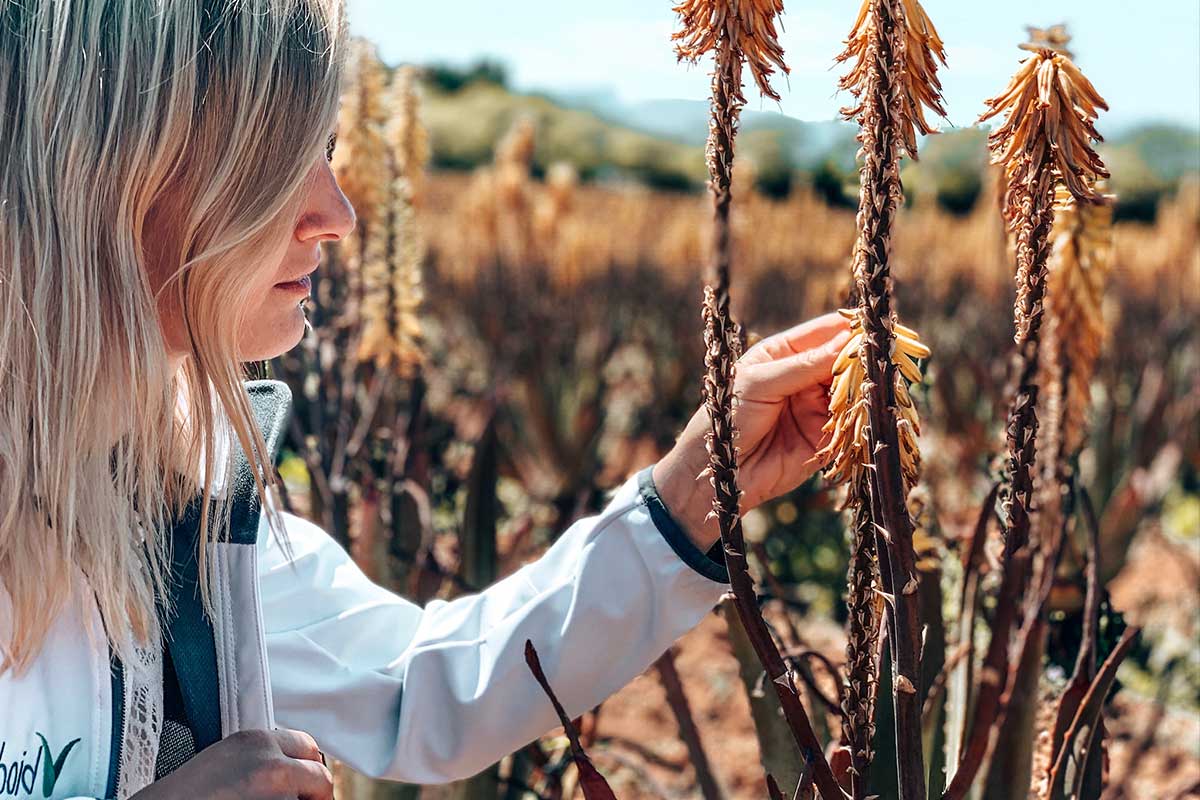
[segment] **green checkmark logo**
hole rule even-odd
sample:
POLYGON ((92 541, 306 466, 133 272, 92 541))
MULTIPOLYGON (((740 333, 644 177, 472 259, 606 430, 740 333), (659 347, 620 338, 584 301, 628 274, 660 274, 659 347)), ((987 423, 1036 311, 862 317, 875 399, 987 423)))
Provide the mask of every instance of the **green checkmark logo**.
POLYGON ((42 789, 44 798, 50 797, 60 776, 64 762, 69 754, 80 739, 76 738, 67 744, 55 758, 46 739, 41 733, 36 733, 41 742, 44 758, 43 762, 42 789))

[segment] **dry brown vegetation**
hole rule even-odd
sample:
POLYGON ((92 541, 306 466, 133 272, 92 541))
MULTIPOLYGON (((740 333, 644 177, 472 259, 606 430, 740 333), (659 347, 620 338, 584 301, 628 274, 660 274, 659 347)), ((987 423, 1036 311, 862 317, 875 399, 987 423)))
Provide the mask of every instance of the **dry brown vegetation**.
MULTIPOLYGON (((713 260, 713 202, 707 197, 580 183, 568 166, 530 174, 537 129, 519 124, 498 149, 494 164, 473 174, 421 174, 401 142, 372 139, 360 118, 339 167, 365 226, 333 252, 319 275, 311 342, 275 366, 300 392, 292 445, 307 467, 285 464, 295 502, 344 540, 373 577, 421 601, 476 588, 537 555, 570 520, 603 505, 603 491, 659 457, 699 402, 705 350, 699 323, 704 267, 713 260), (361 168, 372 146, 403 181, 373 185, 361 168), (423 286, 423 306, 397 304, 406 286, 423 286), (398 247, 397 225, 424 244, 398 247)), ((1056 498, 1027 500, 1065 480, 1088 491, 1096 521, 1089 538, 1088 509, 1066 508, 1060 566, 1044 577, 1045 672, 1034 671, 1012 729, 1044 730, 1027 773, 1032 791, 1043 791, 1053 765, 1055 714, 1087 629, 1100 663, 1116 645, 1124 623, 1145 627, 1108 709, 1107 797, 1195 797, 1200 754, 1180 744, 1198 732, 1193 698, 1200 680, 1195 654, 1177 644, 1197 635, 1197 498, 1200 349, 1192 326, 1200 305, 1200 183, 1193 179, 1160 208, 1154 224, 1120 223, 1098 241, 1079 217, 1104 213, 1103 207, 1059 208, 1044 263, 1047 318, 1040 350, 1042 435, 1025 502, 1048 509, 1056 498), (1088 601, 1088 538, 1094 541, 1092 600, 1088 601), (1154 564, 1166 559, 1174 569, 1161 579, 1154 564)), ((919 583, 940 587, 933 612, 945 624, 925 635, 922 700, 952 708, 978 684, 987 644, 962 635, 994 624, 1005 571, 1004 531, 977 526, 1004 469, 1004 419, 1011 401, 1015 252, 997 201, 999 187, 961 217, 929 207, 898 207, 888 257, 893 302, 933 353, 911 393, 920 411, 920 479, 908 503, 919 583)), ((682 688, 661 693, 673 665, 641 679, 582 724, 582 742, 621 798, 702 796, 761 797, 768 791, 759 765, 789 757, 764 732, 753 654, 715 617, 680 645, 682 688)), ((847 552, 841 493, 820 481, 744 515, 746 544, 770 625, 800 682, 804 709, 822 743, 840 732, 847 552)), ((859 232, 854 212, 826 207, 802 186, 782 201, 755 194, 748 161, 734 168, 729 247, 737 256, 727 287, 733 315, 754 337, 850 302, 847 280, 859 232)), ((452 791, 459 797, 569 797, 577 781, 567 740, 549 737, 452 791)), ((969 717, 947 711, 922 733, 966 745, 969 717)), ((342 798, 415 796, 415 788, 385 789, 343 777, 342 798)), ((403 139, 383 102, 374 110, 367 99, 349 109, 403 139)), ((989 797, 1005 797, 996 758, 975 766, 989 797)), ((894 751, 873 758, 895 774, 894 751)), ((1030 636, 1014 634, 1017 653, 1030 636)))

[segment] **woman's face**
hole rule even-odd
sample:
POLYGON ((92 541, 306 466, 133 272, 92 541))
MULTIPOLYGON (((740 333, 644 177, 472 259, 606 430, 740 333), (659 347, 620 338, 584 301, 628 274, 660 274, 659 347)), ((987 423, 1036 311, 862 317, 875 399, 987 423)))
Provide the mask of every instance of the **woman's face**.
POLYGON ((252 278, 258 285, 238 338, 239 358, 243 361, 267 360, 288 351, 301 340, 305 327, 305 316, 300 304, 310 295, 311 275, 321 261, 320 241, 338 241, 355 230, 356 218, 353 208, 341 190, 326 158, 321 156, 311 167, 304 190, 305 197, 290 235, 262 260, 263 269, 256 271, 252 278))
MULTIPOLYGON (((301 341, 305 326, 305 316, 300 304, 310 295, 311 275, 320 261, 320 242, 341 240, 355 229, 356 219, 353 208, 341 190, 326 156, 314 160, 303 188, 300 209, 286 239, 282 238, 261 257, 248 275, 250 304, 237 338, 238 358, 242 361, 267 360, 287 351, 301 341)), ((180 309, 175 305, 173 293, 167 293, 171 298, 160 306, 160 318, 172 365, 177 366, 188 351, 186 331, 180 309)))

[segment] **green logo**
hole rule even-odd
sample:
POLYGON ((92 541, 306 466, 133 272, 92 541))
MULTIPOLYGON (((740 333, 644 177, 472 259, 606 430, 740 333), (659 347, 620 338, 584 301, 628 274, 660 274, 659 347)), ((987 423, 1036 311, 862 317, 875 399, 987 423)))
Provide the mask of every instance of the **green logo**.
POLYGON ((55 758, 46 739, 41 733, 35 733, 41 741, 43 758, 42 765, 42 789, 44 798, 49 798, 54 789, 67 757, 77 743, 81 742, 79 738, 70 741, 55 758))

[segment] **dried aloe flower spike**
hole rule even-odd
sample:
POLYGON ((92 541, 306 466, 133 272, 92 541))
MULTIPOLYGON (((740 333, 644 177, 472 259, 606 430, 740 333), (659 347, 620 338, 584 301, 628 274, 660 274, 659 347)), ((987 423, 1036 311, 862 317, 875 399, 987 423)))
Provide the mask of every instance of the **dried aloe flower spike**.
MULTIPOLYGON (((905 154, 914 160, 918 158, 916 140, 917 132, 925 136, 938 130, 928 123, 923 109, 927 107, 943 118, 946 114, 941 93, 942 86, 936 72, 939 64, 946 65, 944 45, 925 11, 917 0, 903 0, 892 4, 897 8, 889 16, 885 26, 894 25, 902 29, 897 37, 900 48, 892 48, 893 73, 897 82, 891 90, 896 92, 901 105, 894 117, 899 127, 905 154), (896 61, 897 49, 903 62, 896 61)), ((853 60, 851 70, 839 81, 839 88, 849 90, 858 102, 842 110, 843 116, 862 122, 867 111, 869 74, 878 66, 873 61, 872 34, 877 32, 876 21, 879 17, 871 10, 875 0, 864 0, 844 50, 836 59, 837 63, 853 60)))
MULTIPOLYGON (((858 309, 841 309, 840 313, 851 321, 851 338, 843 347, 834 365, 830 405, 830 418, 823 430, 832 436, 815 457, 824 463, 827 480, 835 484, 846 483, 854 485, 872 462, 867 434, 869 426, 864 393, 865 371, 862 366, 863 332, 858 309)), ((919 478, 920 459, 917 440, 920 430, 919 419, 907 383, 920 383, 923 375, 917 362, 930 357, 931 352, 912 328, 894 323, 895 343, 892 359, 896 369, 896 403, 901 450, 901 458, 906 490, 911 490, 919 478)))
POLYGON ((978 119, 981 123, 1002 114, 1007 115, 1005 121, 988 136, 993 162, 1005 166, 1009 191, 1006 216, 1014 230, 1016 225, 1012 218, 1022 197, 1021 187, 1036 188, 1031 179, 1046 161, 1073 196, 1080 202, 1097 202, 1101 199, 1092 186, 1096 180, 1110 176, 1092 144, 1103 140, 1093 125, 1100 111, 1109 107, 1091 83, 1064 53, 1043 47, 1025 59, 1005 90, 985 103, 989 109, 978 119))
POLYGON ((675 8, 684 28, 674 36, 678 58, 695 61, 708 52, 714 52, 715 64, 712 80, 711 120, 707 149, 707 162, 714 205, 714 222, 710 282, 704 288, 703 314, 705 351, 704 399, 711 425, 705 439, 710 461, 707 472, 714 491, 712 516, 717 518, 739 619, 779 699, 786 720, 801 752, 809 755, 813 780, 823 798, 841 798, 841 793, 799 697, 792 671, 784 662, 759 609, 753 579, 748 572, 741 517, 734 410, 734 366, 743 349, 742 328, 731 319, 729 297, 729 276, 732 246, 729 218, 735 140, 739 112, 745 101, 741 89, 743 60, 748 63, 762 93, 778 100, 767 81, 776 66, 786 72, 776 34, 775 18, 782 10, 782 0, 686 0, 675 8))
MULTIPOLYGON (((333 166, 342 190, 355 208, 359 233, 365 235, 383 212, 387 188, 385 176, 377 166, 386 162, 389 148, 384 129, 390 114, 387 102, 386 72, 373 46, 365 41, 356 39, 348 56, 349 76, 348 85, 339 114, 337 147, 333 154, 333 166)), ((359 241, 359 249, 366 243, 359 241)))
MULTIPOLYGON (((872 756, 871 742, 874 735, 874 683, 878 667, 875 657, 880 619, 876 612, 878 595, 876 546, 868 484, 872 450, 868 437, 869 422, 864 394, 865 374, 862 367, 863 333, 857 309, 840 311, 851 321, 852 336, 835 361, 830 407, 831 417, 823 430, 832 436, 816 457, 825 462, 828 481, 849 483, 847 505, 853 518, 851 560, 848 576, 847 661, 847 689, 844 696, 842 741, 850 750, 852 787, 864 782, 872 756)), ((908 381, 919 382, 922 378, 917 361, 932 355, 913 330, 897 323, 894 353, 898 441, 905 492, 911 490, 919 480, 920 456, 917 440, 920 433, 919 417, 908 389, 908 381)))
MULTIPOLYGON (((1060 185, 1056 191, 1055 212, 1047 271, 1045 330, 1041 338, 1038 382, 1043 402, 1039 412, 1039 446, 1046 454, 1041 463, 1040 513, 1035 533, 1044 546, 1052 546, 1069 506, 1067 490, 1073 478, 1075 460, 1086 442, 1086 418, 1091 398, 1091 384, 1098 356, 1107 334, 1101 306, 1111 262, 1113 210, 1113 195, 1103 195, 1104 203, 1080 204, 1060 185)), ((1103 191, 1103 181, 1096 190, 1103 191)))
POLYGON ((358 352, 359 359, 374 361, 380 369, 395 369, 402 377, 411 377, 422 362, 420 307, 423 297, 422 264, 425 251, 415 212, 429 151, 426 133, 419 119, 416 70, 407 66, 396 72, 390 94, 392 117, 385 130, 386 141, 384 189, 378 222, 370 229, 361 267, 363 286, 362 312, 364 328, 358 352))
MULTIPOLYGON (((1063 448, 1069 458, 1078 452, 1084 444, 1086 411, 1090 400, 1090 384, 1106 332, 1101 306, 1105 287, 1111 266, 1113 211, 1114 195, 1101 194, 1102 202, 1080 204, 1060 186, 1056 194, 1056 214, 1051 236, 1051 252, 1048 264, 1046 311, 1048 326, 1053 329, 1056 348, 1055 361, 1068 382, 1063 388, 1067 400, 1063 408, 1063 448)), ((1097 192, 1104 192, 1104 183, 1096 185, 1097 192)))
POLYGON ((1041 48, 1025 59, 1004 92, 987 102, 989 109, 981 118, 981 122, 1006 113, 1006 120, 988 136, 993 162, 1003 166, 1006 178, 1005 219, 1016 240, 1015 363, 1015 391, 1007 422, 1009 494, 1004 502, 1006 513, 1006 552, 1014 553, 1029 541, 1036 448, 1039 345, 1057 187, 1061 184, 1077 203, 1094 204, 1102 200, 1094 184, 1109 175, 1092 144, 1102 139, 1093 125, 1099 110, 1108 106, 1089 81, 1063 53, 1041 48))
MULTIPOLYGON (((695 63, 709 52, 714 53, 715 65, 712 75, 711 121, 706 150, 706 160, 710 175, 709 187, 713 194, 715 214, 713 276, 717 306, 727 308, 732 238, 729 225, 729 209, 733 171, 734 143, 741 109, 746 101, 742 91, 742 64, 749 65, 755 84, 764 96, 777 100, 781 98, 769 83, 777 68, 785 74, 790 72, 783 59, 783 51, 777 37, 776 17, 783 12, 783 0, 685 0, 673 9, 680 17, 681 29, 672 35, 677 58, 695 63)), ((740 329, 730 317, 725 323, 732 332, 740 329)), ((739 336, 736 346, 739 356, 743 343, 739 336)))
MULTIPOLYGON (((902 196, 898 162, 903 154, 916 158, 917 135, 935 132, 925 116, 925 108, 944 116, 937 66, 944 61, 944 46, 927 15, 916 0, 864 0, 839 61, 852 63, 839 85, 853 94, 857 102, 842 112, 860 124, 861 159, 858 234, 854 252, 854 293, 858 300, 855 322, 862 330, 857 352, 860 370, 850 369, 843 379, 858 384, 858 392, 835 385, 831 409, 838 421, 833 422, 834 474, 850 478, 860 469, 865 477, 852 494, 850 502, 869 502, 878 558, 880 589, 893 600, 888 610, 892 640, 898 775, 902 800, 924 799, 926 792, 921 740, 921 701, 909 688, 920 684, 920 624, 916 602, 907 590, 918 582, 912 539, 913 525, 906 503, 907 491, 918 478, 919 456, 915 441, 918 422, 904 381, 921 379, 914 359, 929 355, 916 336, 898 335, 889 264, 892 232, 902 196)), ((862 774, 870 753, 864 749, 853 765, 852 792, 855 799, 867 796, 862 774)), ((863 546, 862 537, 856 537, 852 566, 871 563, 856 549, 863 546)), ((860 740, 861 729, 844 736, 848 741, 860 740)), ((848 694, 865 696, 864 687, 851 687, 848 694)), ((865 577, 852 575, 851 586, 863 585, 865 577)), ((852 670, 848 680, 860 680, 852 670)), ((856 718, 851 724, 867 724, 856 718)))
POLYGON ((784 54, 777 37, 776 20, 783 11, 783 0, 685 0, 673 9, 680 16, 682 28, 671 37, 677 42, 676 53, 680 60, 698 61, 705 54, 725 48, 740 53, 749 67, 759 91, 765 96, 775 100, 781 99, 768 82, 776 69, 788 74, 789 70, 783 59, 784 54))

